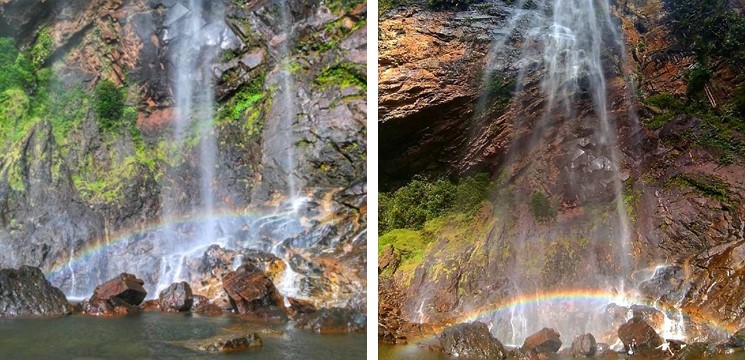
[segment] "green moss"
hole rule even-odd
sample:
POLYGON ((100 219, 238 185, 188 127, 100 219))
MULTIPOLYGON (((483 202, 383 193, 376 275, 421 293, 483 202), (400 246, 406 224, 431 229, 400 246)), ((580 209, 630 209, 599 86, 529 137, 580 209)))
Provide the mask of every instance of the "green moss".
POLYGON ((265 77, 265 73, 261 72, 250 82, 239 89, 234 96, 223 105, 218 112, 217 117, 220 121, 244 121, 244 125, 247 135, 251 136, 260 134, 263 128, 263 123, 262 118, 263 108, 267 106, 270 100, 268 92, 264 87, 265 77))
POLYGON ((36 40, 30 50, 30 54, 31 62, 36 69, 40 69, 51 55, 53 50, 53 40, 51 36, 48 28, 42 28, 37 35, 36 40))
POLYGON ((17 142, 25 133, 32 121, 30 116, 31 100, 23 90, 16 88, 11 88, 0 93, 0 142, 4 143, 13 142, 17 142))
POLYGON ((357 87, 366 91, 367 79, 362 65, 346 62, 342 62, 328 67, 323 70, 316 79, 316 83, 323 87, 336 86, 340 88, 357 87))
POLYGON ((667 186, 683 188, 681 187, 686 187, 694 189, 706 196, 721 201, 726 201, 729 199, 727 185, 718 179, 711 177, 705 177, 701 175, 693 174, 680 174, 667 181, 667 186))
POLYGON ((102 80, 96 86, 94 92, 94 98, 93 107, 96 113, 99 124, 103 130, 108 130, 117 129, 121 125, 120 121, 122 117, 124 108, 124 94, 121 88, 119 88, 112 82, 108 80, 102 80))
POLYGON ((331 0, 326 2, 327 7, 335 13, 345 12, 349 12, 351 11, 361 4, 365 2, 365 0, 331 0))
POLYGON ((530 201, 530 208, 533 215, 536 220, 540 222, 547 222, 552 220, 556 218, 557 214, 557 210, 552 206, 548 197, 543 193, 539 191, 535 191, 531 194, 530 201))
POLYGON ((31 89, 35 87, 34 67, 27 55, 18 51, 12 38, 0 38, 0 93, 10 88, 14 88, 31 89))

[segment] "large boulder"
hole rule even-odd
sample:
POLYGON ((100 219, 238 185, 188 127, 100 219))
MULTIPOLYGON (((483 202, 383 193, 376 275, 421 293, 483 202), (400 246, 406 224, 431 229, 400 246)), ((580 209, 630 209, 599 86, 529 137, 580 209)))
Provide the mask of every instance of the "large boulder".
POLYGON ((69 305, 63 292, 49 283, 40 269, 35 267, 22 266, 18 269, 6 269, 0 270, 0 317, 33 317, 56 316, 64 315, 69 313, 69 305))
POLYGON ((355 333, 364 333, 366 328, 366 316, 358 312, 348 308, 324 308, 319 310, 302 316, 297 324, 298 328, 324 334, 355 333))
POLYGON ((144 300, 147 295, 147 291, 143 288, 144 281, 131 274, 123 273, 118 276, 97 287, 94 291, 94 296, 102 300, 108 300, 117 299, 131 305, 137 306, 144 300))
POLYGON ((196 313, 207 316, 218 316, 222 315, 222 310, 220 307, 209 301, 209 299, 204 296, 200 295, 194 295, 192 304, 191 308, 191 312, 196 313))
POLYGON ((462 357, 476 359, 505 359, 507 355, 506 350, 499 340, 493 337, 485 324, 480 322, 458 324, 447 328, 440 334, 433 345, 428 348, 439 351, 454 357, 462 357))
POLYGON ((172 284, 161 292, 159 296, 159 306, 162 311, 177 312, 189 311, 191 308, 194 300, 191 288, 188 283, 184 282, 172 284))
POLYGON ((556 330, 548 328, 544 328, 525 339, 524 343, 521 349, 524 351, 538 353, 556 353, 561 347, 562 343, 560 339, 560 335, 556 330))
POLYGON ((140 310, 137 306, 141 304, 147 295, 146 291, 143 287, 144 281, 131 274, 123 273, 118 276, 96 287, 91 298, 85 300, 79 305, 82 312, 88 315, 101 316, 113 316, 129 314, 140 310))
POLYGON ((223 278, 223 286, 229 298, 233 309, 240 314, 247 314, 267 310, 278 310, 284 312, 283 300, 281 295, 274 285, 270 278, 265 275, 261 270, 251 265, 243 265, 235 271, 227 274, 223 278))
POLYGON ((597 350, 597 344, 595 339, 593 335, 588 333, 589 334, 580 335, 575 338, 572 343, 571 350, 571 354, 575 357, 590 357, 594 356, 597 350))
POLYGON ((626 351, 634 354, 650 352, 654 351, 662 345, 662 339, 651 326, 640 317, 633 317, 618 329, 618 335, 623 344, 626 351))

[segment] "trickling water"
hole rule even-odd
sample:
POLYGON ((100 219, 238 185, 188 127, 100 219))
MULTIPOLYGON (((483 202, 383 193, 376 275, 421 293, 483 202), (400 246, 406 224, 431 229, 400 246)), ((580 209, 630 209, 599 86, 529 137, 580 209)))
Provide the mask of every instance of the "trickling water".
POLYGON ((295 101, 295 95, 293 92, 293 78, 291 66, 291 43, 293 36, 293 25, 291 9, 289 4, 286 0, 282 0, 279 5, 280 7, 280 18, 281 28, 286 30, 286 39, 281 43, 279 51, 279 57, 282 62, 282 67, 279 74, 280 78, 280 105, 282 109, 281 128, 285 129, 286 133, 284 139, 286 143, 286 159, 285 168, 287 187, 288 202, 292 205, 296 212, 300 205, 296 204, 296 200, 300 195, 299 189, 294 173, 296 165, 294 146, 295 142, 295 137, 292 130, 295 119, 297 115, 297 109, 295 101))

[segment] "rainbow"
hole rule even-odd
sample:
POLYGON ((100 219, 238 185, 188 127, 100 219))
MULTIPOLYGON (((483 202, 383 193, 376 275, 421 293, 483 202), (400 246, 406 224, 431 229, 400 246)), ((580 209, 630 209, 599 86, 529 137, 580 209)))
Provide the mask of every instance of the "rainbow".
MULTIPOLYGON (((614 303, 622 306, 626 306, 634 304, 651 306, 659 310, 665 310, 629 295, 623 295, 605 290, 591 289, 563 289, 559 290, 522 295, 496 304, 491 304, 469 312, 461 316, 456 317, 447 324, 434 327, 436 333, 451 324, 468 323, 492 316, 497 313, 511 310, 523 306, 554 304, 568 302, 578 302, 604 304, 614 303)), ((683 309, 683 314, 699 324, 706 325, 714 330, 731 335, 737 330, 732 327, 721 323, 710 316, 699 314, 693 315, 683 309)), ((434 334, 417 339, 410 339, 416 341, 426 340, 438 335, 434 334)))
MULTIPOLYGON (((69 260, 52 266, 47 272, 47 277, 49 281, 56 280, 64 271, 66 267, 78 265, 83 262, 88 260, 100 252, 105 250, 124 240, 140 234, 144 234, 165 229, 172 226, 176 226, 199 222, 203 222, 211 220, 235 220, 257 218, 276 214, 271 213, 236 211, 224 211, 213 215, 195 214, 170 218, 160 221, 148 224, 136 229, 128 229, 113 233, 107 234, 103 239, 94 239, 88 242, 82 249, 78 250, 73 258, 69 260)), ((275 215, 281 216, 280 212, 275 215)))

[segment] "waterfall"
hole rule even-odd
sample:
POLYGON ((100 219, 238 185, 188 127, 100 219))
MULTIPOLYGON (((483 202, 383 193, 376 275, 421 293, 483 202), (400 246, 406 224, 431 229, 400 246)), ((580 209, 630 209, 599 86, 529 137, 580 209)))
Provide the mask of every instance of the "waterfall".
POLYGON ((291 45, 293 37, 293 28, 294 24, 290 4, 287 0, 282 0, 279 5, 280 9, 280 23, 282 29, 287 29, 286 37, 279 47, 279 60, 281 63, 279 74, 280 80, 280 90, 279 103, 283 111, 280 121, 281 123, 280 128, 285 131, 285 135, 284 140, 286 148, 284 170, 286 174, 286 180, 288 203, 295 212, 302 204, 303 197, 300 194, 300 190, 294 172, 296 169, 296 163, 294 146, 296 141, 293 130, 295 120, 298 112, 295 97, 292 71, 291 56, 291 45))
MULTIPOLYGON (((624 54, 622 37, 611 17, 609 0, 543 0, 539 1, 517 1, 515 5, 503 9, 508 17, 501 28, 494 31, 483 78, 483 94, 477 102, 470 136, 476 136, 488 112, 491 95, 488 90, 495 76, 512 70, 516 75, 512 103, 515 115, 513 144, 500 165, 501 170, 510 180, 502 186, 515 185, 526 191, 547 191, 554 202, 576 207, 593 206, 602 209, 599 214, 587 213, 585 223, 554 219, 536 229, 536 222, 522 218, 504 220, 514 251, 514 264, 506 270, 514 286, 512 297, 537 299, 529 304, 517 305, 500 316, 510 325, 508 330, 495 326, 495 335, 518 344, 529 335, 545 326, 553 327, 568 338, 588 332, 606 331, 605 324, 595 318, 610 302, 623 303, 627 279, 630 275, 631 258, 629 222, 623 195, 622 168, 617 121, 609 105, 607 73, 612 73, 614 54, 624 54), (579 281, 557 287, 559 270, 547 266, 552 260, 566 262, 561 253, 583 236, 587 236, 585 255, 571 272, 579 281), (571 294, 570 287, 608 294, 604 300, 590 296, 574 299, 569 295, 556 299, 542 300, 545 293, 564 290, 571 294), (613 266, 613 271, 586 272, 585 267, 613 266), (521 50, 514 60, 506 49, 509 45, 521 50)), ((497 196, 496 203, 504 212, 530 217, 518 204, 497 196)), ((523 192, 517 194, 529 203, 523 192)), ((494 237, 505 236, 497 231, 494 237)))

